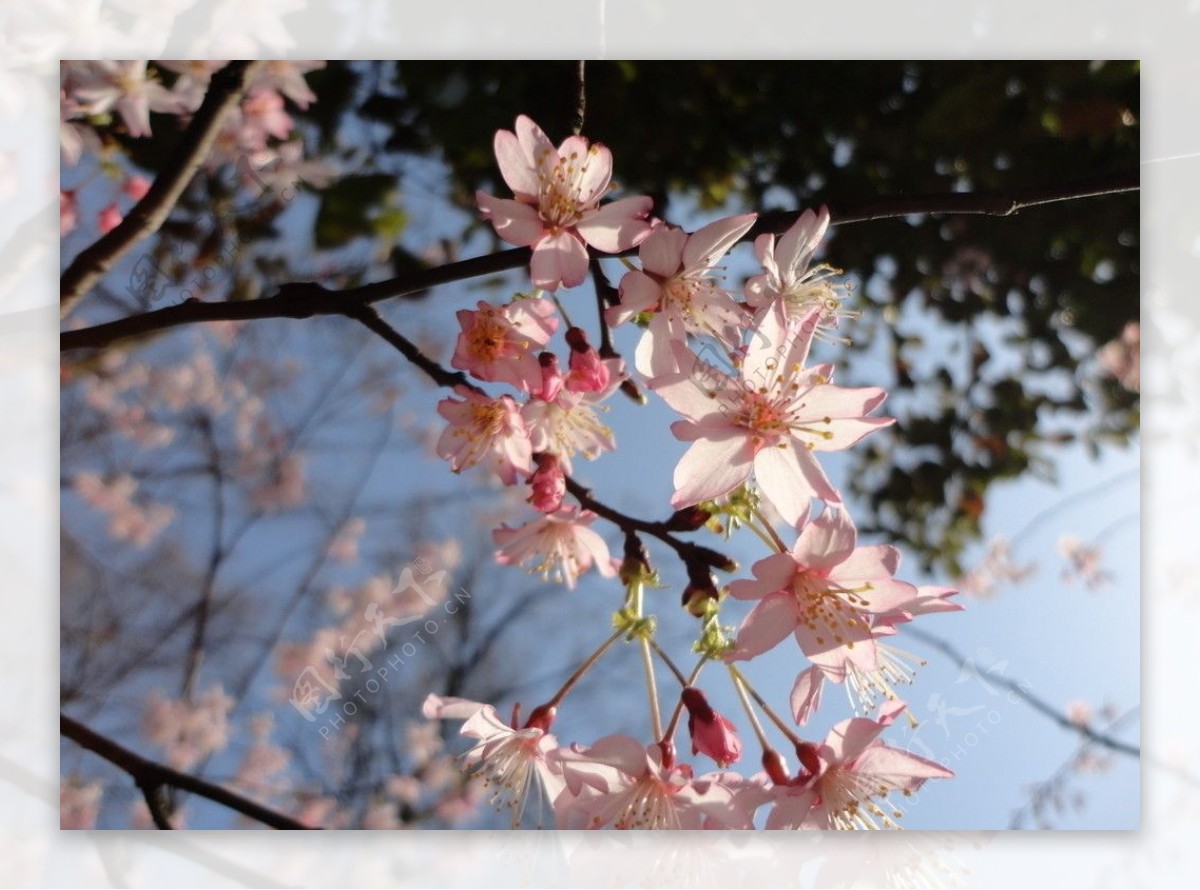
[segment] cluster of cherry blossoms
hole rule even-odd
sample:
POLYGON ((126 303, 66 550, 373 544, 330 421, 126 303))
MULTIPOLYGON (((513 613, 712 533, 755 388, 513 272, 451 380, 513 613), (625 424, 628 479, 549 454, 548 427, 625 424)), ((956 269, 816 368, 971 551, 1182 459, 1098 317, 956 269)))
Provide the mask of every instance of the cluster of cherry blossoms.
POLYGON ((786 232, 759 234, 753 248, 761 268, 737 295, 725 288, 718 263, 756 226, 755 213, 717 220, 691 233, 652 217, 649 197, 603 200, 612 188, 612 154, 576 134, 556 147, 536 124, 521 115, 513 132, 498 131, 493 148, 511 199, 477 193, 477 206, 502 240, 531 249, 530 273, 536 292, 458 312, 459 333, 451 365, 481 384, 501 384, 511 391, 496 395, 474 382, 459 385, 437 408, 447 424, 436 449, 456 473, 479 464, 506 486, 527 486, 527 501, 539 515, 519 526, 494 530, 498 562, 521 565, 571 586, 590 568, 625 585, 625 602, 613 617, 614 631, 553 696, 522 720, 518 708, 508 722, 489 704, 430 695, 426 717, 463 720, 462 734, 476 741, 463 760, 512 812, 514 824, 529 823, 528 808, 549 806, 553 824, 565 828, 729 828, 893 828, 900 814, 887 795, 913 793, 928 779, 952 775, 938 764, 882 742, 880 735, 906 709, 897 688, 913 681, 914 659, 887 642, 921 614, 955 610, 952 588, 916 587, 895 577, 900 553, 888 545, 861 546, 846 505, 817 457, 846 449, 893 419, 873 415, 887 396, 882 388, 838 386, 832 364, 810 364, 809 349, 858 314, 842 307, 851 290, 835 269, 814 260, 831 220, 826 209, 805 211, 786 232), (556 292, 583 284, 591 270, 599 292, 615 290, 600 324, 643 328, 632 365, 644 384, 682 417, 670 429, 688 448, 675 470, 671 531, 750 529, 773 551, 752 566, 753 576, 718 589, 710 568, 735 568, 713 551, 676 548, 689 572, 682 604, 699 620, 695 669, 687 676, 655 640, 656 617, 645 612, 645 590, 659 585, 635 526, 615 520, 625 534, 624 559, 613 560, 585 495, 566 505, 574 457, 596 458, 617 444, 598 412, 629 372, 610 348, 599 354, 581 328, 566 323, 566 362, 550 347, 563 314, 556 292), (616 734, 588 744, 561 745, 550 731, 560 704, 580 677, 621 639, 642 647, 653 733, 649 741, 616 734), (772 649, 792 635, 808 665, 798 672, 786 717, 770 707, 739 667, 772 649), (761 748, 762 772, 749 776, 730 770, 745 748, 732 721, 712 708, 696 681, 705 665, 724 665, 761 748), (835 724, 822 743, 806 740, 797 731, 818 709, 826 682, 845 687, 858 714, 835 724), (675 737, 685 710, 693 755, 709 758, 718 770, 703 774, 677 758, 675 737), (797 755, 796 772, 769 740, 758 715, 766 715, 797 755), (680 684, 679 696, 658 696, 654 659, 662 661, 680 684), (608 287, 599 254, 621 254, 626 270, 615 289, 608 287), (736 629, 720 621, 728 599, 755 602, 736 629), (664 729, 659 701, 675 706, 664 729))
MULTIPOLYGON (((198 111, 214 74, 229 63, 225 61, 155 61, 152 67, 146 60, 62 61, 60 68, 60 144, 64 167, 76 165, 86 149, 104 157, 102 131, 115 125, 132 139, 151 136, 151 113, 176 117, 183 123, 198 111), (169 88, 162 82, 164 77, 174 79, 169 88)), ((294 187, 301 180, 320 188, 333 179, 334 168, 325 162, 304 160, 303 141, 293 137, 294 123, 284 100, 304 110, 317 98, 305 81, 305 75, 326 65, 321 61, 279 61, 258 62, 243 98, 224 121, 205 164, 210 171, 234 163, 244 184, 258 191, 270 188, 278 192, 294 187)), ((101 235, 119 226, 129 208, 146 196, 151 182, 141 174, 119 170, 109 162, 104 171, 123 182, 96 201, 107 201, 97 215, 95 223, 101 235)), ((79 225, 79 192, 91 179, 68 189, 60 189, 60 235, 65 236, 79 225)))

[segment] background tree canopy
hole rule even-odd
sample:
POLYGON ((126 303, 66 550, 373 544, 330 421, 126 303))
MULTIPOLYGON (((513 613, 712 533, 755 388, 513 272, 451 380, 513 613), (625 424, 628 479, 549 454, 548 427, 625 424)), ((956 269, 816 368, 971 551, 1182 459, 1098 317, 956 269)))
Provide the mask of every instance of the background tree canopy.
MULTIPOLYGON (((889 367, 890 406, 901 422, 855 452, 854 490, 870 508, 859 520, 865 532, 882 532, 920 557, 925 567, 960 574, 962 549, 977 537, 992 485, 1028 472, 1051 473, 1044 446, 1082 440, 1092 447, 1127 443, 1138 426, 1138 397, 1095 364, 1096 350, 1139 316, 1138 195, 1039 206, 1014 219, 921 215, 858 226, 831 251, 837 264, 866 284, 857 295, 865 317, 841 360, 850 364, 865 346, 889 367)), ((866 204, 881 197, 1048 189, 1138 169, 1139 71, 1137 62, 754 62, 592 62, 587 65, 587 135, 612 147, 624 191, 654 195, 657 213, 677 223, 682 208, 758 210, 866 204)), ((346 284, 411 271, 429 262, 399 243, 411 211, 403 177, 415 157, 432 156, 447 165, 451 200, 465 211, 462 236, 491 232, 474 217, 474 190, 500 188, 490 140, 521 108, 559 140, 568 133, 576 106, 575 62, 483 62, 334 63, 308 76, 319 101, 295 116, 307 122, 310 154, 339 156, 347 174, 324 190, 312 226, 315 246, 335 250, 370 236, 382 248, 345 278, 346 284)), ((270 208, 227 221, 239 246, 270 233, 270 208)), ((128 140, 137 161, 154 170, 175 134, 163 126, 154 140, 128 140)), ((165 231, 210 249, 223 235, 202 218, 165 231)), ((253 262, 268 287, 289 277, 276 256, 258 254, 253 262)), ((232 287, 233 298, 261 295, 265 283, 247 271, 232 287)), ((196 210, 215 196, 192 194, 196 210)))

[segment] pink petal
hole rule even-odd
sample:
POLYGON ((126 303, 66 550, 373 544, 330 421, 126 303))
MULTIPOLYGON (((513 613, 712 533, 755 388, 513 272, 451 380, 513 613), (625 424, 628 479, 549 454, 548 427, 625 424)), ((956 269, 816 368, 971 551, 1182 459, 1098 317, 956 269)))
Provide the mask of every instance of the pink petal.
POLYGON ((817 438, 813 440, 814 451, 829 452, 844 450, 853 446, 863 438, 878 429, 895 424, 895 418, 862 418, 840 419, 834 418, 824 429, 830 434, 828 438, 817 438))
POLYGON ((768 594, 785 590, 790 591, 797 567, 795 562, 788 553, 770 555, 756 562, 752 568, 755 579, 734 581, 730 585, 730 595, 739 600, 758 599, 768 594))
POLYGON ((576 227, 581 237, 590 245, 603 252, 618 253, 636 246, 652 232, 651 226, 645 219, 654 204, 650 197, 638 196, 623 199, 603 205, 596 210, 586 213, 576 227))
POLYGON ((537 124, 525 115, 520 115, 516 120, 515 131, 518 142, 525 154, 525 158, 532 169, 539 169, 541 165, 548 156, 553 159, 557 159, 557 153, 553 144, 537 124))
POLYGON ((938 764, 914 754, 884 745, 869 746, 854 763, 854 772, 873 778, 903 790, 914 790, 929 778, 953 778, 953 772, 938 764))
POLYGON ((848 514, 844 510, 829 508, 814 520, 805 525, 792 551, 797 563, 808 568, 819 570, 828 570, 843 563, 854 554, 856 542, 856 530, 848 514))
POLYGON ((747 479, 752 468, 753 450, 750 438, 731 427, 723 438, 706 438, 695 441, 681 459, 674 472, 675 493, 671 500, 672 506, 678 508, 692 505, 727 494, 747 479))
POLYGON ((829 732, 823 745, 828 749, 830 763, 847 764, 852 762, 875 741, 887 724, 859 716, 838 723, 829 732))
POLYGON ((579 201, 582 206, 587 206, 603 198, 608 190, 613 166, 611 152, 607 147, 600 144, 593 145, 589 148, 587 140, 582 137, 568 137, 560 148, 560 155, 569 158, 577 152, 583 168, 577 181, 579 201))
POLYGON ((775 647, 796 628, 797 619, 795 598, 789 591, 768 595, 749 613, 738 630, 735 649, 727 656, 727 660, 745 660, 753 658, 775 647))
POLYGON ((486 707, 491 707, 480 703, 457 697, 445 697, 431 693, 425 700, 422 707, 422 715, 428 719, 467 719, 486 707))
POLYGON ((635 355, 635 367, 640 374, 647 378, 660 378, 679 372, 672 343, 686 343, 687 332, 680 323, 675 323, 675 319, 667 313, 658 313, 652 318, 636 348, 635 355))
POLYGON ((774 277, 777 281, 779 277, 779 269, 775 259, 775 234, 768 233, 759 236, 754 242, 754 252, 756 257, 762 265, 767 276, 774 277))
POLYGON ((751 213, 718 220, 703 227, 689 237, 683 251, 682 258, 684 271, 698 271, 710 269, 753 225, 757 218, 757 214, 751 213))
POLYGON ((540 190, 540 182, 537 170, 515 134, 506 130, 498 130, 494 138, 494 149, 498 165, 504 181, 517 196, 535 202, 540 190))
POLYGON ((692 352, 685 348, 674 348, 678 373, 656 378, 651 387, 673 410, 691 420, 704 424, 705 428, 715 430, 733 427, 730 418, 737 405, 731 382, 725 374, 705 363, 698 361, 692 352))
POLYGON ((805 724, 819 707, 823 688, 824 675, 818 667, 814 666, 798 675, 791 693, 790 702, 795 721, 799 725, 805 724))
POLYGON ((531 265, 531 277, 535 285, 546 290, 555 291, 561 286, 574 287, 582 283, 586 277, 588 268, 588 253, 582 242, 569 231, 547 237, 534 247, 531 265))
POLYGON ((811 209, 805 210, 798 220, 780 237, 775 252, 775 259, 783 273, 793 281, 801 276, 806 269, 813 254, 824 236, 829 224, 829 214, 824 207, 819 215, 811 209))
POLYGON ((476 200, 483 216, 490 220, 498 235, 507 242, 519 246, 529 246, 543 236, 546 230, 536 208, 510 199, 501 199, 477 190, 476 200))
POLYGON ((832 490, 832 486, 809 454, 791 439, 762 448, 754 458, 754 471, 761 491, 789 525, 796 526, 807 514, 813 496, 824 498, 832 490))
POLYGON ((661 226, 643 241, 639 248, 639 258, 645 271, 664 277, 674 276, 680 269, 682 253, 689 236, 682 230, 672 226, 661 226))
POLYGON ((765 829, 770 830, 796 830, 806 826, 817 796, 814 790, 806 790, 793 793, 790 789, 787 793, 781 793, 767 818, 765 829))
POLYGON ((619 284, 620 301, 618 305, 607 309, 606 317, 610 325, 615 326, 630 320, 633 316, 656 308, 661 295, 659 284, 640 270, 631 270, 624 275, 619 284))

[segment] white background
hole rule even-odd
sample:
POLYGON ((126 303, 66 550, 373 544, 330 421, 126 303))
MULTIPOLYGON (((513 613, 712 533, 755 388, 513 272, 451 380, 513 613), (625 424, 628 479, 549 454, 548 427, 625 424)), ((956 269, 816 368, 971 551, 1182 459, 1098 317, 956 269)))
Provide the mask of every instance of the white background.
POLYGON ((0 560, 5 608, 0 626, 0 844, 0 882, 6 885, 237 886, 832 886, 942 883, 975 886, 1190 886, 1200 869, 1200 793, 1157 764, 1193 766, 1200 757, 1192 658, 1200 601, 1195 501, 1200 493, 1200 405, 1197 401, 1200 239, 1199 3, 1028 2, 758 3, 491 0, 417 6, 373 0, 336 0, 311 11, 303 0, 161 0, 153 12, 134 15, 134 0, 25 3, 0 0, 0 375, 0 560), (250 833, 58 833, 57 780, 57 213, 57 60, 61 58, 225 58, 238 55, 308 57, 1041 58, 1139 58, 1143 60, 1143 448, 1143 827, 1139 832, 946 834, 693 836, 354 832, 301 837, 250 833))

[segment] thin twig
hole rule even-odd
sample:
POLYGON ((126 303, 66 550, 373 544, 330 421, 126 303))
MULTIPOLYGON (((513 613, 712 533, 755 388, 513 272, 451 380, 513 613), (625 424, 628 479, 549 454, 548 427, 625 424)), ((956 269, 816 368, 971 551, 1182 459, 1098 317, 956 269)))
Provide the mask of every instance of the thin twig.
POLYGON ((146 796, 153 817, 156 811, 150 797, 165 785, 192 793, 233 810, 272 828, 296 830, 311 830, 309 826, 219 786, 142 757, 62 713, 60 717, 60 731, 63 736, 103 758, 131 776, 146 796))
MULTIPOLYGON (((194 300, 91 327, 61 333, 60 351, 105 347, 120 340, 179 325, 218 321, 238 321, 266 318, 307 318, 316 315, 346 314, 348 309, 386 299, 410 296, 434 286, 489 275, 527 265, 532 255, 529 248, 514 248, 340 291, 329 290, 313 282, 294 282, 281 285, 276 296, 250 301, 204 302, 194 300)), ((856 205, 833 203, 830 207, 832 224, 838 225, 924 214, 969 214, 1003 216, 1054 202, 1131 192, 1140 188, 1137 170, 1100 177, 1055 188, 1022 189, 1002 195, 990 193, 956 193, 879 199, 856 205)), ((775 211, 763 214, 741 240, 751 240, 762 233, 782 233, 801 215, 799 211, 775 211)))
POLYGON ((79 254, 62 275, 60 282, 60 312, 64 318, 106 272, 138 243, 157 232, 210 152, 228 113, 238 104, 257 65, 248 61, 233 61, 214 74, 206 96, 183 136, 180 145, 148 191, 116 228, 107 233, 79 254))
POLYGON ((577 136, 581 134, 584 125, 586 108, 585 60, 580 60, 576 62, 575 77, 575 93, 576 99, 571 128, 572 133, 577 136))
MULTIPOLYGON (((1018 681, 988 673, 988 680, 1009 690, 1031 707, 1064 729, 1077 733, 1088 741, 1110 750, 1136 758, 1141 758, 1141 747, 1120 740, 1087 726, 1074 723, 1064 714, 1018 681)), ((906 625, 905 632, 946 656, 964 669, 969 658, 949 643, 937 636, 919 628, 906 625)))
MULTIPOLYGON (((674 549, 687 566, 706 572, 710 567, 728 571, 736 571, 736 563, 727 556, 713 549, 678 538, 673 532, 682 530, 684 526, 661 521, 649 521, 630 516, 604 504, 593 497, 589 489, 568 476, 565 481, 567 489, 583 507, 612 522, 627 534, 640 532, 651 535, 674 549)), ((407 359, 440 386, 452 389, 461 386, 486 395, 481 388, 472 383, 460 372, 451 372, 427 356, 368 305, 344 310, 344 314, 359 321, 394 347, 407 359)))

